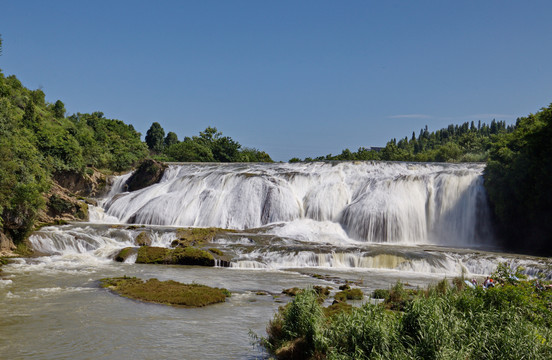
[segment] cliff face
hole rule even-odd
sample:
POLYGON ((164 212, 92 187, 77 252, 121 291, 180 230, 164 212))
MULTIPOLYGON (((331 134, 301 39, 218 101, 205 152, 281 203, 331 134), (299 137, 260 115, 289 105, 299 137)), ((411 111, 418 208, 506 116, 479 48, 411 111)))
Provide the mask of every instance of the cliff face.
POLYGON ((40 212, 38 222, 44 224, 57 223, 61 221, 67 221, 88 220, 88 204, 94 205, 95 201, 87 197, 97 197, 106 189, 107 179, 106 175, 92 168, 88 168, 86 174, 82 174, 70 172, 56 173, 54 176, 54 182, 50 190, 46 196, 46 208, 40 212))
POLYGON ((106 189, 107 179, 106 175, 93 168, 88 168, 85 175, 73 172, 58 172, 54 174, 54 179, 55 183, 69 192, 77 196, 86 197, 97 197, 103 193, 106 189))
POLYGON ((0 256, 12 256, 13 252, 16 248, 12 240, 1 232, 0 233, 0 256))

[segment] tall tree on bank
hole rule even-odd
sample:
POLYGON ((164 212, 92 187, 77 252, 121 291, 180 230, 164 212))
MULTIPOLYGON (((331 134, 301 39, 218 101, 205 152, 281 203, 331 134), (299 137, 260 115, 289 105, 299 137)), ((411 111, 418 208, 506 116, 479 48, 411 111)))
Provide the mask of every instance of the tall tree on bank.
POLYGON ((178 143, 179 142, 177 134, 171 131, 170 130, 164 140, 164 147, 166 148, 170 147, 170 146, 178 143))
POLYGON ((500 238, 504 239, 509 249, 528 251, 542 255, 552 253, 552 104, 539 112, 517 120, 515 131, 498 138, 493 144, 490 153, 490 158, 485 173, 485 185, 496 217, 500 238))
POLYGON ((159 154, 163 149, 163 144, 165 133, 161 126, 158 122, 154 122, 149 129, 146 134, 145 140, 147 145, 149 149, 159 154))

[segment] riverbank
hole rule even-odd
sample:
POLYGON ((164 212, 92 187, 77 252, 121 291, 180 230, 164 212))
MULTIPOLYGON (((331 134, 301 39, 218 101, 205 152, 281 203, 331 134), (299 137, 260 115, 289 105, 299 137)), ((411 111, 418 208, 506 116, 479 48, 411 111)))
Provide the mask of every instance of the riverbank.
POLYGON ((321 306, 318 294, 313 290, 300 291, 294 300, 286 306, 281 308, 267 327, 268 336, 260 341, 277 359, 341 359, 345 358, 366 359, 410 359, 414 358, 433 359, 464 359, 468 358, 509 359, 550 359, 552 355, 552 290, 535 281, 516 281, 513 276, 501 279, 500 286, 486 289, 466 287, 463 280, 456 278, 452 287, 446 279, 423 290, 406 290, 400 281, 388 291, 376 291, 384 300, 379 304, 368 303, 358 308, 348 308, 344 311, 331 313, 321 306))

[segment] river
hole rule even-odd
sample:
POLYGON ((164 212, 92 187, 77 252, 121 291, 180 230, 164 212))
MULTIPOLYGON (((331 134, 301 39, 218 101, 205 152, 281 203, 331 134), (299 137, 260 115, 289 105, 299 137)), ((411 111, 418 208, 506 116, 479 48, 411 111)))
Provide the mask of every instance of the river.
POLYGON ((551 277, 549 259, 502 253, 495 245, 481 175, 484 168, 479 164, 435 164, 359 162, 355 163, 270 164, 174 164, 169 167, 160 183, 131 193, 124 192, 127 175, 116 178, 108 194, 90 209, 90 222, 46 227, 34 233, 29 240, 35 249, 48 255, 38 258, 18 259, 4 267, 0 282, 0 359, 248 359, 267 358, 262 349, 254 345, 250 333, 261 335, 278 307, 290 300, 280 292, 286 288, 319 285, 337 287, 350 280, 368 295, 376 288, 389 288, 398 280, 413 288, 456 276, 476 277, 490 274, 501 261, 513 267, 522 265, 528 275, 551 277), (169 247, 180 227, 212 227, 237 230, 217 237, 208 245, 223 251, 232 258, 229 267, 168 266, 135 264, 132 258, 125 263, 116 263, 112 258, 121 249, 131 245, 140 233, 147 232, 155 246, 169 247), (129 300, 99 287, 99 279, 123 275, 198 283, 230 289, 232 296, 224 303, 196 309, 175 308, 129 300))

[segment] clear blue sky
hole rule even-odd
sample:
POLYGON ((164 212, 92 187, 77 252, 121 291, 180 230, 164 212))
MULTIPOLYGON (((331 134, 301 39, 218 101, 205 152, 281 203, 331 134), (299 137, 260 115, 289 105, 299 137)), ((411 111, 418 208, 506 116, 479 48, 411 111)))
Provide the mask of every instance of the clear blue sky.
POLYGON ((430 131, 467 120, 490 122, 493 118, 513 123, 517 117, 533 113, 552 102, 552 1, 227 1, 4 1, 0 2, 0 32, 4 41, 0 67, 5 75, 15 74, 29 89, 43 88, 48 102, 63 100, 69 113, 103 111, 106 117, 119 119, 131 124, 144 135, 152 122, 157 121, 168 131, 175 131, 180 138, 195 135, 208 126, 214 126, 243 145, 267 151, 276 160, 340 153, 345 147, 355 151, 361 146, 384 146, 388 139, 408 136, 428 124, 430 131))

